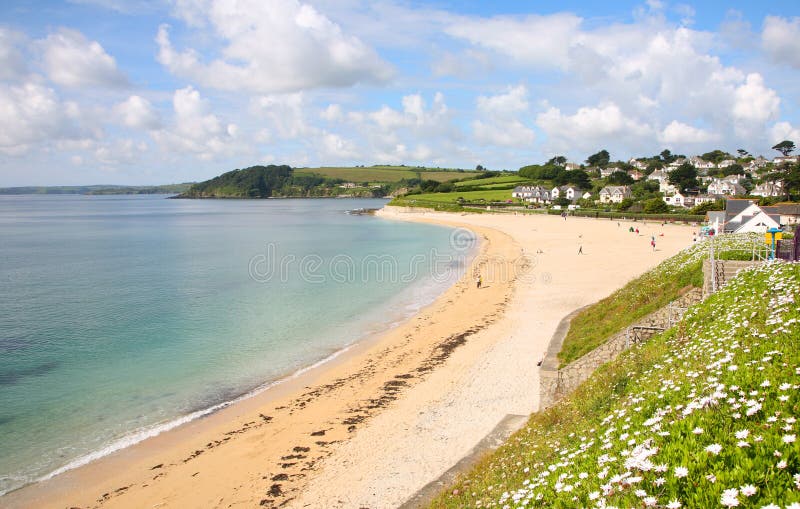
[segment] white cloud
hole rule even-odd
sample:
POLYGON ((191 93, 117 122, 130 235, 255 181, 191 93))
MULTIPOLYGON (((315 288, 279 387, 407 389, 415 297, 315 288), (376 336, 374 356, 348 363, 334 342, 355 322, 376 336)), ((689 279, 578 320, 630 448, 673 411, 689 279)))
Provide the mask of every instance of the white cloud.
POLYGON ((16 80, 24 77, 27 73, 27 68, 24 57, 19 48, 25 42, 26 38, 21 34, 6 28, 0 27, 0 79, 5 80, 16 80))
POLYGON ((531 146, 535 140, 535 135, 534 131, 523 124, 518 120, 511 120, 507 122, 499 123, 490 123, 477 120, 472 122, 473 135, 478 143, 510 147, 520 147, 531 146))
POLYGON ((745 134, 762 130, 764 123, 777 117, 779 111, 780 99, 775 91, 766 87, 763 78, 758 73, 752 73, 747 76, 745 83, 737 87, 735 91, 735 100, 732 110, 732 114, 735 121, 737 130, 745 134))
POLYGON ((124 74, 118 70, 114 58, 107 54, 101 45, 95 41, 90 41, 78 31, 62 28, 57 32, 49 35, 44 40, 40 41, 43 53, 43 62, 49 78, 55 83, 69 87, 99 86, 104 87, 122 87, 127 85, 128 81, 124 74))
POLYGON ((311 124, 308 118, 308 110, 310 106, 306 94, 300 92, 284 94, 272 94, 258 97, 251 101, 251 109, 260 117, 269 120, 269 128, 279 136, 285 139, 308 137, 319 133, 318 129, 311 124))
POLYGON ((800 17, 795 17, 790 20, 776 16, 767 16, 764 21, 762 36, 762 46, 765 52, 776 62, 789 65, 796 68, 800 68, 800 17))
POLYGON ((471 18, 458 20, 444 30, 450 35, 468 41, 472 44, 490 49, 509 56, 519 63, 537 66, 566 68, 568 61, 568 50, 573 39, 579 30, 582 19, 570 13, 559 13, 547 16, 531 15, 520 18, 505 16, 499 16, 491 18, 471 18))
POLYGON ((157 129, 160 125, 160 121, 159 114, 148 100, 137 95, 132 95, 125 101, 116 105, 114 109, 121 121, 123 125, 133 128, 142 129, 157 129))
POLYGON ((382 60, 377 53, 355 37, 343 33, 341 28, 311 6, 294 0, 277 0, 269 2, 258 0, 210 0, 204 1, 179 2, 176 8, 181 17, 196 25, 207 24, 213 28, 214 35, 224 44, 220 52, 220 57, 206 63, 200 53, 192 48, 180 52, 173 47, 166 24, 160 27, 156 39, 159 46, 158 61, 176 75, 194 80, 202 85, 227 90, 246 90, 262 93, 289 92, 324 87, 345 87, 364 82, 369 83, 384 83, 393 73, 391 66, 382 60))
POLYGON ((779 122, 772 126, 769 131, 769 144, 774 145, 784 140, 794 141, 796 143, 800 143, 800 127, 796 127, 789 123, 790 122, 779 122))
POLYGON ((25 154, 33 145, 65 139, 77 139, 86 135, 85 130, 80 127, 81 113, 77 104, 70 102, 62 102, 53 89, 34 83, 28 83, 18 86, 0 85, 0 151, 12 155, 25 154))
POLYGON ((321 112, 320 117, 325 120, 329 122, 335 122, 339 121, 343 119, 343 114, 341 106, 337 104, 331 104, 321 112))
POLYGON ((144 153, 148 150, 147 144, 143 142, 130 139, 120 139, 108 144, 98 146, 94 151, 93 155, 98 162, 107 167, 112 167, 133 164, 139 161, 144 153))
POLYGON ((527 88, 523 85, 513 87, 509 87, 506 93, 490 96, 479 96, 477 99, 477 107, 482 114, 507 117, 528 111, 529 105, 527 97, 528 93, 527 88))
POLYGON ((335 133, 325 132, 322 136, 322 146, 324 157, 339 161, 346 160, 353 160, 358 158, 359 152, 355 143, 335 133))
POLYGON ((598 147, 623 144, 629 147, 634 146, 643 138, 652 138, 653 132, 651 127, 625 115, 615 103, 606 103, 595 107, 580 107, 574 115, 563 114, 559 108, 551 107, 537 116, 536 123, 548 136, 548 144, 557 152, 569 150, 573 151, 577 150, 584 151, 599 150, 598 147))
POLYGON ((705 144, 719 139, 719 137, 710 131, 698 128, 674 120, 664 128, 659 135, 659 140, 663 143, 670 146, 693 144, 705 144))
POLYGON ((215 115, 209 112, 208 104, 201 97, 198 91, 190 86, 175 91, 173 98, 174 122, 170 127, 159 130, 152 133, 155 140, 168 152, 179 152, 192 154, 204 160, 209 160, 221 155, 227 155, 242 152, 243 148, 238 141, 236 124, 225 124, 215 115))

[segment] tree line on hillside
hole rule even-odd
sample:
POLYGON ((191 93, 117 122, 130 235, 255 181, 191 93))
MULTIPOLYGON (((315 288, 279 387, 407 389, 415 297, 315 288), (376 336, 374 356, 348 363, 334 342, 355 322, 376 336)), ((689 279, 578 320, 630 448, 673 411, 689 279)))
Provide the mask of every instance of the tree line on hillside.
MULTIPOLYGON (((186 192, 181 194, 176 198, 260 198, 283 197, 319 197, 336 195, 339 185, 345 182, 341 179, 332 179, 312 174, 297 174, 289 165, 269 165, 267 166, 256 166, 230 171, 206 181, 192 185, 186 192)), ((359 192, 359 196, 380 197, 387 193, 386 186, 376 186, 359 192)))

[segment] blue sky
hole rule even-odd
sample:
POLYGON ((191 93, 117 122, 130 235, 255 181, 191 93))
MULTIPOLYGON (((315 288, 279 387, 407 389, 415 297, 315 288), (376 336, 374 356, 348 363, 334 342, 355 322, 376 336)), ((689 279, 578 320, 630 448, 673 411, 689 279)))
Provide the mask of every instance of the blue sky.
POLYGON ((445 167, 514 169, 561 154, 578 163, 600 149, 610 150, 613 160, 653 154, 666 148, 686 154, 743 148, 755 154, 776 155, 769 147, 786 138, 800 143, 800 11, 796 2, 535 2, 406 2, 391 0, 76 0, 57 2, 5 0, 0 8, 0 186, 108 183, 151 184, 202 180, 231 169, 269 163, 297 165, 416 164, 445 167))

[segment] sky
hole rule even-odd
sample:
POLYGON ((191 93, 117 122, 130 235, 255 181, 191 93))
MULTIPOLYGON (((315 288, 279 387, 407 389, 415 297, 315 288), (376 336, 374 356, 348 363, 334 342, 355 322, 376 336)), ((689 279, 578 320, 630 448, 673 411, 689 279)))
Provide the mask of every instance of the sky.
POLYGON ((562 1, 236 0, 3 0, 0 10, 0 186, 114 184, 161 184, 204 180, 229 170, 260 164, 287 164, 294 167, 396 164, 514 170, 561 154, 577 164, 603 148, 616 160, 653 155, 665 149, 689 155, 720 149, 734 153, 739 148, 770 157, 779 154, 770 148, 786 138, 800 144, 800 7, 796 1, 562 1))

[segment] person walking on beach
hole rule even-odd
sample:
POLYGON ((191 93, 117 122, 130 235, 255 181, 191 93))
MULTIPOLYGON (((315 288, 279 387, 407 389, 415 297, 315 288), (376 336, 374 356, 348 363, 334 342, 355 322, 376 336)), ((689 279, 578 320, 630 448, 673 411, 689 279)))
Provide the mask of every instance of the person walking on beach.
POLYGON ((651 241, 651 245, 654 252, 656 248, 656 244, 654 236, 651 241))
POLYGON ((476 283, 477 289, 480 289, 482 285, 482 276, 479 275, 476 283))
POLYGON ((582 245, 579 246, 578 255, 582 255, 583 254, 582 249, 582 245))

